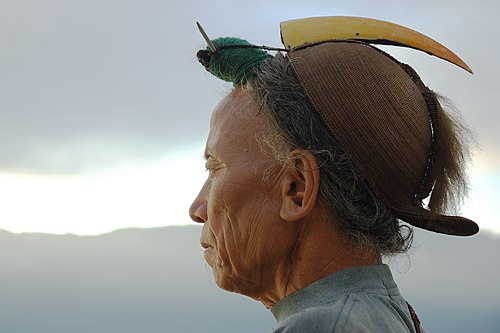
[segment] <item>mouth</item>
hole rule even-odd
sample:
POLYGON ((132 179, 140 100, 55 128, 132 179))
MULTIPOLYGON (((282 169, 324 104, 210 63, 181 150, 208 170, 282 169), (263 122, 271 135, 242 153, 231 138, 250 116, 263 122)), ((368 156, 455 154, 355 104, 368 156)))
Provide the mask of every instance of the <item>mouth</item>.
POLYGON ((214 247, 211 245, 210 244, 201 242, 201 244, 200 242, 201 246, 205 251, 205 253, 208 251, 213 249, 214 247))
POLYGON ((214 247, 209 244, 205 243, 202 242, 201 245, 204 250, 203 256, 208 265, 212 267, 211 263, 213 262, 215 253, 213 252, 214 247))
POLYGON ((211 245, 207 243, 202 242, 200 243, 202 247, 205 251, 213 248, 213 246, 211 246, 211 245))

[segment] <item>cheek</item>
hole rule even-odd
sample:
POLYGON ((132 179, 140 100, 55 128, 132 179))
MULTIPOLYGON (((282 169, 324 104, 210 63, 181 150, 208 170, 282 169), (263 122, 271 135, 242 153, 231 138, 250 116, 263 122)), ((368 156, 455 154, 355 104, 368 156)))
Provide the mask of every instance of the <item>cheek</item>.
POLYGON ((255 270, 262 263, 270 258, 270 252, 272 252, 272 238, 279 235, 279 216, 275 213, 276 209, 263 197, 254 196, 253 198, 248 198, 237 204, 230 206, 226 203, 222 202, 218 208, 213 211, 218 211, 217 217, 212 221, 211 230, 216 240, 218 255, 222 266, 231 266, 235 275, 243 275, 247 274, 249 270, 255 270))
POLYGON ((237 248, 243 246, 245 222, 246 219, 242 216, 240 207, 234 207, 224 199, 224 195, 218 197, 214 197, 209 206, 209 225, 210 231, 214 239, 217 251, 222 265, 232 265, 232 261, 235 261, 235 255, 241 251, 236 251, 237 248), (233 214, 236 210, 241 214, 233 214))
POLYGON ((213 181, 210 198, 208 205, 208 223, 210 231, 217 247, 217 251, 222 265, 243 266, 246 257, 253 252, 257 245, 257 236, 259 233, 259 224, 265 219, 262 208, 262 204, 265 200, 264 195, 246 186, 237 185, 233 183, 226 183, 222 184, 213 181))

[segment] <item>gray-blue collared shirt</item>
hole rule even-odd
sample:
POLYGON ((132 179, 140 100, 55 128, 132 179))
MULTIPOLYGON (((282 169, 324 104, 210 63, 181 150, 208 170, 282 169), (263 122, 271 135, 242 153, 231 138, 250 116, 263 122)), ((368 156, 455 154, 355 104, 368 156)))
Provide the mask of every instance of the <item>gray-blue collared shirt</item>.
POLYGON ((415 328, 405 300, 401 295, 388 266, 382 264, 370 266, 351 268, 338 272, 319 280, 300 290, 287 296, 278 302, 271 310, 278 323, 278 327, 272 332, 277 333, 302 333, 306 332, 323 333, 329 332, 342 333, 370 332, 399 333, 408 332, 415 333, 415 328))

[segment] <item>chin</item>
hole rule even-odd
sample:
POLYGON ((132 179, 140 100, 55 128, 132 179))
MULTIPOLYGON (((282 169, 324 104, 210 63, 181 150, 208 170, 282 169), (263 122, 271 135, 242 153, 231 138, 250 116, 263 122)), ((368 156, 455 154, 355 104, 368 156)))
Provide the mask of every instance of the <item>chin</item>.
POLYGON ((232 269, 229 267, 225 267, 221 266, 219 261, 219 264, 212 266, 213 276, 214 280, 218 287, 224 290, 231 292, 239 292, 238 281, 235 281, 232 277, 232 269))
POLYGON ((250 279, 239 276, 234 276, 232 268, 218 266, 218 269, 214 270, 213 271, 214 280, 218 287, 226 291, 241 294, 257 300, 261 299, 260 298, 261 292, 261 286, 256 283, 250 279))
POLYGON ((216 262, 215 257, 216 259, 216 254, 214 248, 210 247, 211 248, 206 248, 203 255, 206 262, 211 268, 214 268, 214 262, 216 262))

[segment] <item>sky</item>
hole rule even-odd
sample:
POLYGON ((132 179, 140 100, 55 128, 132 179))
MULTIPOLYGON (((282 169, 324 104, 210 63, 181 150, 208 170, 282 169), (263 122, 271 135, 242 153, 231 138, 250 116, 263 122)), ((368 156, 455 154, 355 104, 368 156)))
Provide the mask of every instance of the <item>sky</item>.
POLYGON ((371 17, 404 25, 438 40, 459 55, 475 71, 473 75, 434 57, 409 49, 387 48, 398 60, 411 64, 431 88, 451 99, 476 135, 479 144, 470 173, 471 193, 462 211, 463 215, 476 220, 482 229, 500 232, 500 221, 493 210, 500 205, 497 193, 500 186, 500 141, 497 134, 500 114, 496 100, 499 90, 500 67, 495 63, 500 57, 500 46, 495 42, 500 23, 496 16, 499 5, 494 1, 356 1, 241 1, 215 0, 210 2, 146 0, 142 1, 94 0, 0 0, 0 228, 15 232, 73 233, 83 235, 98 234, 129 227, 150 227, 191 223, 186 211, 205 178, 202 156, 211 110, 232 87, 209 75, 197 62, 195 52, 206 45, 194 25, 199 20, 211 37, 237 36, 258 44, 280 46, 279 21, 309 16, 344 15, 371 17))

